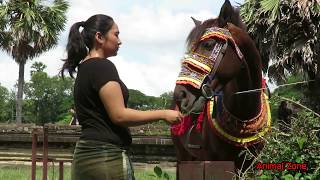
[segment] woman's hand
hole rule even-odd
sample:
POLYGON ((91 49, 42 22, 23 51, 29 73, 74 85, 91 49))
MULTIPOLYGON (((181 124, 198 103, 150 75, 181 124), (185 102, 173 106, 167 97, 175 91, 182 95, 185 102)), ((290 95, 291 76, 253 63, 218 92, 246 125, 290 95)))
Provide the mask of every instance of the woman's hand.
POLYGON ((167 123, 171 124, 175 124, 180 123, 183 117, 182 113, 178 112, 180 111, 172 110, 164 110, 164 119, 167 123))

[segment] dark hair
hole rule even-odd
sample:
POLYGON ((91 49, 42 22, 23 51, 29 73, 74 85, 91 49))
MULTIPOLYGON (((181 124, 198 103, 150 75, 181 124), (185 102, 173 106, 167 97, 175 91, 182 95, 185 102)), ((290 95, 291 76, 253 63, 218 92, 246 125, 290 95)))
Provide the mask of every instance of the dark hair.
POLYGON ((73 78, 73 73, 75 73, 77 67, 82 59, 86 57, 89 51, 93 48, 95 40, 95 33, 99 32, 104 35, 109 31, 114 23, 114 20, 109 16, 101 14, 91 16, 87 21, 78 22, 72 25, 69 32, 68 41, 66 48, 67 54, 67 58, 63 59, 64 63, 60 72, 63 79, 64 77, 64 70, 68 70, 70 76, 73 78), (83 30, 80 33, 79 28, 83 26, 83 30))

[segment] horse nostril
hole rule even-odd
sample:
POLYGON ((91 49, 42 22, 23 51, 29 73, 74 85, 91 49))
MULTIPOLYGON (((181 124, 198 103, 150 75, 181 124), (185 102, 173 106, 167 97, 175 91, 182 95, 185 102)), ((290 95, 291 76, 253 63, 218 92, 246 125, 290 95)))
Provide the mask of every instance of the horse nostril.
POLYGON ((185 98, 186 98, 186 92, 182 91, 181 90, 178 96, 179 99, 181 100, 185 98))
POLYGON ((188 100, 185 98, 184 97, 181 101, 181 104, 180 105, 182 113, 186 113, 188 110, 188 100))

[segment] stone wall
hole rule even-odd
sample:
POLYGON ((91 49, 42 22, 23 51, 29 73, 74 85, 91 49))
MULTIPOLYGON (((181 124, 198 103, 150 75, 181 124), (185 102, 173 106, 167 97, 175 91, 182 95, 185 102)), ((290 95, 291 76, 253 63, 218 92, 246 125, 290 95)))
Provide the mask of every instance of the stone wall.
MULTIPOLYGON (((153 161, 175 161, 175 150, 171 140, 171 137, 167 136, 155 136, 137 135, 133 135, 133 142, 131 146, 131 155, 134 161, 142 162, 153 161), (166 152, 165 154, 162 152, 166 152)), ((38 149, 42 150, 43 134, 43 126, 38 126, 34 124, 0 124, 0 149, 22 149, 31 150, 32 138, 32 132, 37 133, 38 149)), ((73 152, 74 147, 76 142, 81 134, 81 127, 74 125, 66 125, 46 124, 45 127, 48 128, 48 137, 49 153, 59 149, 68 153, 73 152)))

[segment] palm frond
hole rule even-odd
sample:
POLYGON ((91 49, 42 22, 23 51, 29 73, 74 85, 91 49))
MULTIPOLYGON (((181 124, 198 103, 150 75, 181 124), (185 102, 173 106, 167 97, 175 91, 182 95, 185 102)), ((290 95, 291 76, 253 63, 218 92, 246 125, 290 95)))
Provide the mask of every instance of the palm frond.
POLYGON ((271 18, 268 20, 271 22, 275 20, 279 14, 279 8, 280 0, 262 0, 261 3, 261 12, 263 13, 267 13, 271 15, 271 18))
POLYGON ((320 13, 320 1, 318 0, 317 1, 317 2, 315 6, 314 7, 314 11, 319 17, 320 13))

